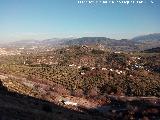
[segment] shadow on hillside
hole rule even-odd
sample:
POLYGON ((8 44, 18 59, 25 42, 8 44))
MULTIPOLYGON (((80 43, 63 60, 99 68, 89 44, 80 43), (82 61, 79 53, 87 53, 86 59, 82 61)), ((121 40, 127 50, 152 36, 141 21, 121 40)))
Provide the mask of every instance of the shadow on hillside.
POLYGON ((0 80, 0 120, 97 120, 97 119, 101 120, 106 119, 100 116, 92 116, 92 114, 87 113, 83 112, 79 112, 62 107, 50 102, 32 97, 20 94, 13 92, 9 92, 2 84, 0 80))
POLYGON ((158 100, 135 100, 129 101, 121 99, 117 100, 112 98, 110 103, 106 105, 104 105, 100 107, 96 108, 104 117, 106 117, 110 119, 119 120, 123 119, 124 120, 132 120, 130 119, 137 120, 160 120, 160 102, 159 98, 158 100))
POLYGON ((36 98, 20 94, 13 92, 8 91, 2 84, 0 80, 0 120, 119 120, 124 119, 122 120, 136 119, 149 120, 147 119, 155 120, 160 119, 159 112, 160 112, 160 108, 159 106, 155 106, 152 104, 148 102, 142 101, 134 101, 130 102, 115 100, 111 100, 111 103, 100 107, 95 109, 87 109, 80 107, 76 108, 84 112, 80 112, 62 107, 50 102, 36 98))

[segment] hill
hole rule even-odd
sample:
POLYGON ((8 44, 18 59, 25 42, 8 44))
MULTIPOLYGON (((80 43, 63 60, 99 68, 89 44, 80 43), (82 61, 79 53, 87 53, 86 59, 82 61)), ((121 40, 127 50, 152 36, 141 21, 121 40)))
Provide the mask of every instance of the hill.
POLYGON ((134 50, 136 49, 136 45, 135 47, 136 42, 125 39, 120 40, 112 39, 104 37, 84 37, 80 38, 71 40, 65 42, 64 44, 69 46, 74 45, 87 45, 91 46, 96 45, 100 45, 111 50, 118 51, 118 50, 121 51, 126 51, 130 50, 128 51, 134 50))
POLYGON ((123 39, 119 40, 103 37, 91 37, 73 38, 57 38, 42 40, 26 40, 13 42, 6 45, 5 46, 5 47, 12 48, 18 48, 23 49, 21 48, 29 49, 33 50, 33 49, 37 48, 42 50, 43 49, 47 50, 50 49, 60 48, 68 46, 79 45, 84 45, 98 47, 102 49, 108 49, 112 51, 142 51, 146 49, 148 49, 155 48, 160 46, 160 34, 158 33, 154 34, 152 34, 141 36, 136 37, 130 40, 127 39, 123 39))
POLYGON ((160 33, 153 33, 155 34, 151 34, 139 36, 133 38, 132 40, 137 42, 141 42, 152 41, 160 41, 160 33))
POLYGON ((50 51, 39 51, 36 53, 33 52, 28 54, 24 53, 19 55, 0 56, 0 105, 0 113, 1 111, 0 119, 19 119, 23 120, 28 119, 55 119, 55 115, 57 119, 79 119, 94 120, 113 119, 117 120, 122 119, 126 120, 131 119, 160 119, 159 113, 160 101, 158 97, 160 97, 159 91, 160 89, 160 55, 158 54, 135 52, 113 52, 109 50, 99 48, 86 45, 80 46, 71 46, 50 51))
POLYGON ((148 53, 160 53, 160 47, 155 47, 157 48, 148 49, 143 51, 143 52, 148 53))

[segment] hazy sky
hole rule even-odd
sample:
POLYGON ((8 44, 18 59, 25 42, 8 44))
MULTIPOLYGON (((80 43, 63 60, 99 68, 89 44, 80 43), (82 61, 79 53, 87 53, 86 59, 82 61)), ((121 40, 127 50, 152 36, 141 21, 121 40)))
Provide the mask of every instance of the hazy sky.
MULTIPOLYGON (((152 5, 151 0, 144 0, 144 4, 128 4, 130 5, 114 3, 116 4, 99 4, 101 3, 93 4, 78 4, 78 0, 0 0, 0 42, 5 41, 10 41, 26 39, 44 39, 58 37, 72 37, 95 36, 102 36, 120 39, 121 38, 131 38, 134 36, 143 34, 154 33, 160 32, 160 0, 152 0, 154 2, 152 5)), ((113 0, 111 1, 117 1, 113 0)))

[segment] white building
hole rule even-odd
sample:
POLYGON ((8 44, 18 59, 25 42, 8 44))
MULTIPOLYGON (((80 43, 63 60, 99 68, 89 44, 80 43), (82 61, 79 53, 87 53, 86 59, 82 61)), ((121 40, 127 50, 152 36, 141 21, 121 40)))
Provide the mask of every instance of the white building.
POLYGON ((85 73, 83 72, 81 72, 81 75, 85 75, 85 73))
POLYGON ((102 70, 107 70, 107 68, 102 68, 102 70))
POLYGON ((62 97, 59 101, 63 103, 64 105, 68 105, 77 106, 77 103, 73 102, 72 103, 69 99, 63 98, 62 97))
POLYGON ((95 68, 96 67, 91 67, 91 70, 94 70, 95 68))
POLYGON ((65 101, 64 104, 67 105, 77 106, 77 103, 76 103, 69 101, 65 101))
POLYGON ((73 67, 77 65, 71 64, 68 66, 73 67))
POLYGON ((78 69, 82 68, 80 67, 82 66, 78 66, 78 69))

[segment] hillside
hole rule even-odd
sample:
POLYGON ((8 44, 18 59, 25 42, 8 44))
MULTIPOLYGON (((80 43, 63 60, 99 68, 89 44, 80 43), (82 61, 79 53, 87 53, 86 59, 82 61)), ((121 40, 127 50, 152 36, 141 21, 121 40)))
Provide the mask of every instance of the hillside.
POLYGON ((141 96, 145 95, 146 96, 153 95, 159 97, 159 93, 158 88, 159 82, 160 54, 151 54, 135 53, 129 54, 131 53, 117 52, 111 52, 107 50, 102 50, 98 48, 97 49, 87 46, 73 46, 52 51, 48 51, 37 53, 19 55, 4 57, 1 58, 1 72, 9 73, 13 75, 20 76, 31 79, 35 80, 50 81, 54 83, 63 85, 68 89, 71 94, 76 95, 76 91, 82 91, 81 95, 85 94, 90 96, 90 90, 97 90, 95 91, 97 94, 102 93, 112 93, 116 94, 119 92, 126 95, 133 96, 141 96), (106 84, 110 89, 104 90, 106 84), (135 89, 129 92, 128 89, 135 89), (145 86, 141 86, 141 84, 145 84, 145 86), (136 83, 139 86, 135 86, 136 83), (119 91, 120 87, 122 90, 119 91), (144 79, 148 79, 147 81, 144 79))
POLYGON ((133 38, 132 40, 137 42, 141 42, 152 41, 160 41, 160 33, 153 33, 155 34, 151 34, 139 36, 133 38))
POLYGON ((5 86, 3 86, 1 80, 0 82, 0 113, 1 111, 0 118, 2 120, 56 120, 78 120, 82 119, 89 120, 98 120, 96 119, 102 120, 106 120, 106 118, 102 116, 98 113, 99 114, 94 115, 94 112, 91 110, 85 110, 89 112, 82 112, 71 109, 58 105, 43 98, 38 98, 29 96, 25 94, 21 94, 10 90, 5 86))
POLYGON ((143 51, 143 52, 148 53, 160 53, 160 47, 158 47, 156 48, 148 49, 143 51))
POLYGON ((82 37, 84 38, 80 38, 71 40, 65 42, 64 44, 69 46, 72 45, 87 45, 91 46, 96 45, 100 45, 104 47, 105 48, 106 48, 116 51, 126 51, 130 50, 128 51, 136 50, 136 46, 134 45, 137 43, 129 40, 124 39, 120 40, 113 39, 102 37, 82 37))
POLYGON ((159 82, 160 74, 160 55, 158 54, 135 52, 115 52, 97 47, 83 45, 81 46, 71 46, 50 51, 41 51, 28 53, 28 51, 18 55, 8 55, 6 56, 0 55, 0 79, 1 83, 0 90, 0 101, 2 104, 0 105, 1 115, 0 114, 1 119, 19 119, 23 120, 28 119, 55 119, 55 115, 57 119, 68 119, 66 120, 75 119, 97 120, 114 119, 126 119, 124 120, 133 119, 159 119, 160 95, 160 80, 159 82))

